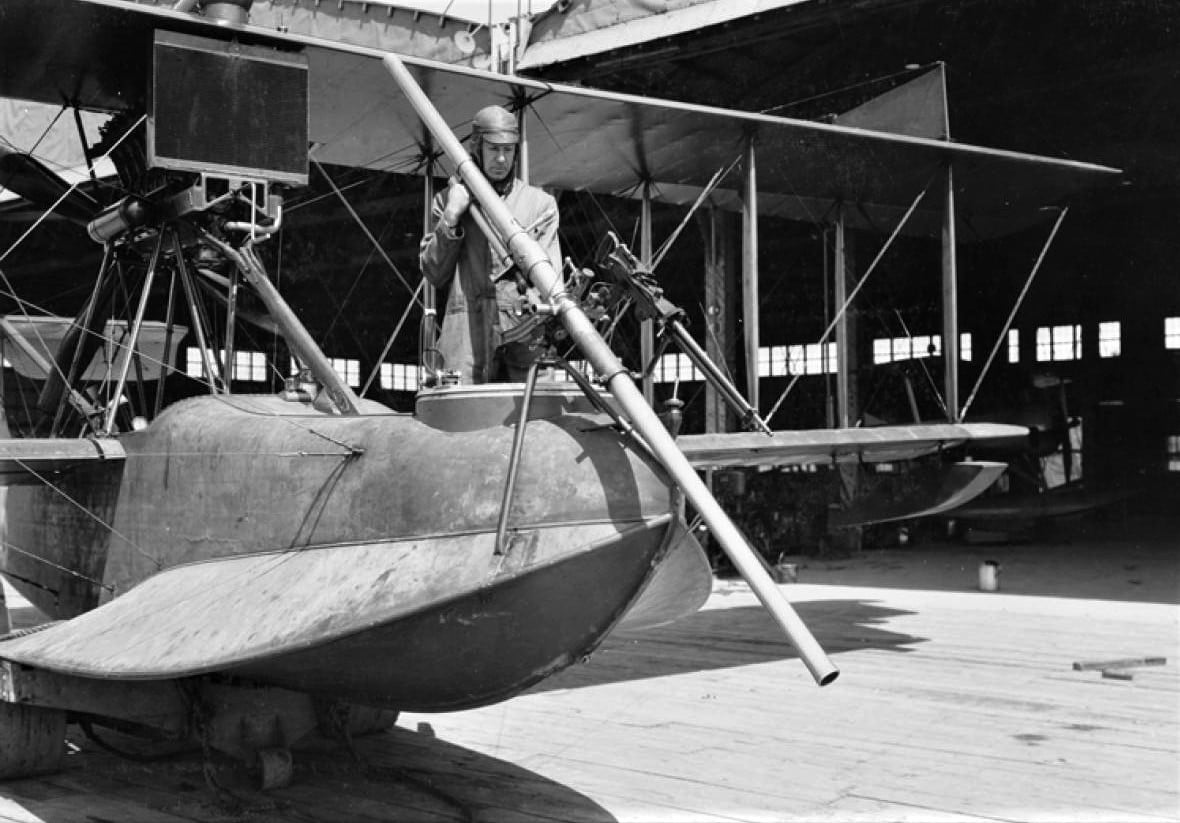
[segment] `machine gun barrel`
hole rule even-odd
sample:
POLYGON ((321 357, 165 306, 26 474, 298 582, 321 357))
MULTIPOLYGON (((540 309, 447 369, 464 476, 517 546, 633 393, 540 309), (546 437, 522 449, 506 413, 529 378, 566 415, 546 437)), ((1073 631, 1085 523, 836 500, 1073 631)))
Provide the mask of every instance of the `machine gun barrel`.
POLYGON ((553 307, 570 336, 599 375, 654 454, 703 519, 752 590, 782 628, 819 685, 827 685, 836 679, 839 673, 791 605, 784 598, 750 546, 705 485, 632 380, 629 373, 576 302, 567 294, 562 280, 546 252, 516 220, 399 57, 388 53, 382 61, 439 145, 456 166, 456 172, 480 206, 519 267, 553 307))
POLYGON ((740 417, 744 426, 749 429, 759 431, 772 436, 771 430, 760 415, 744 398, 725 374, 721 372, 707 354, 692 337, 680 321, 673 319, 666 324, 666 328, 692 362, 704 373, 709 382, 721 392, 723 398, 740 417))
POLYGON ((635 301, 640 318, 650 318, 659 323, 666 338, 675 341, 686 355, 741 419, 744 427, 771 435, 771 431, 756 409, 749 404, 729 379, 716 365, 690 335, 681 320, 686 316, 684 311, 669 301, 655 282, 654 273, 641 263, 613 232, 607 232, 596 254, 596 264, 611 277, 616 284, 626 289, 635 301))

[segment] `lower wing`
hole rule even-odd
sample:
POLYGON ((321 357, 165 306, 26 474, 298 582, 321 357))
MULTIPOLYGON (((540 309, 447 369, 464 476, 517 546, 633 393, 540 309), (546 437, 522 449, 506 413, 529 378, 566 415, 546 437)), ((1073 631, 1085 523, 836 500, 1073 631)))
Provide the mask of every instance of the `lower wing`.
POLYGON ((970 424, 924 424, 862 428, 777 431, 770 435, 754 432, 690 435, 678 436, 677 444, 695 467, 703 469, 714 468, 842 463, 847 462, 887 462, 913 459, 970 443, 982 443, 1027 435, 1027 428, 1003 424, 974 423, 970 424))

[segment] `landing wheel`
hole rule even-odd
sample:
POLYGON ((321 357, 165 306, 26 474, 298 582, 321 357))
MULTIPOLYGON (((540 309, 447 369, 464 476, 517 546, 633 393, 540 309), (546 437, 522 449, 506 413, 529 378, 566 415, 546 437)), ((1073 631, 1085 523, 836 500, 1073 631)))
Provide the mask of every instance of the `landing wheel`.
POLYGON ((18 778, 55 772, 60 770, 65 751, 66 715, 64 710, 0 702, 0 779, 18 778))

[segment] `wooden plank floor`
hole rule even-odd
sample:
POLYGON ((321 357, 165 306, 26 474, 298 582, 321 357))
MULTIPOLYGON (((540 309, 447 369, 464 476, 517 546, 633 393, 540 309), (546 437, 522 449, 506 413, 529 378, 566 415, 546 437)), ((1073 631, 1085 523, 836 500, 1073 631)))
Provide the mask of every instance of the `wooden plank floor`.
POLYGON ((1180 559, 1167 532, 1148 541, 1130 537, 1022 547, 961 547, 876 551, 836 563, 801 562, 799 583, 782 587, 843 672, 837 683, 816 688, 744 585, 721 580, 703 612, 669 627, 614 636, 591 658, 508 703, 469 712, 402 716, 396 730, 359 740, 360 766, 338 751, 316 751, 300 757, 293 786, 263 795, 224 763, 215 772, 233 795, 207 789, 197 753, 155 763, 130 763, 103 752, 71 726, 68 768, 57 776, 0 783, 0 821, 76 821, 777 821, 781 820, 1078 821, 1173 821, 1180 818, 1180 602, 1176 586, 1180 559), (1129 669, 1132 680, 1105 679, 1098 671, 1075 671, 1072 663, 1152 656, 1168 658, 1165 665, 1129 669), (975 591, 979 561, 1002 562, 1000 593, 975 591))

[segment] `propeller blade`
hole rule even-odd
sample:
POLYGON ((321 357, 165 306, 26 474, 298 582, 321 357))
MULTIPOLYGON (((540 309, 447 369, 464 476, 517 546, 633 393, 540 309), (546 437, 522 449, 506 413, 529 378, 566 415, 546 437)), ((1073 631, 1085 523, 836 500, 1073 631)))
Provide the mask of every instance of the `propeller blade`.
POLYGON ((55 214, 82 225, 88 224, 100 212, 100 206, 94 198, 77 188, 71 189, 66 181, 38 160, 29 155, 0 148, 0 187, 8 189, 43 210, 48 210, 52 207, 55 214))

